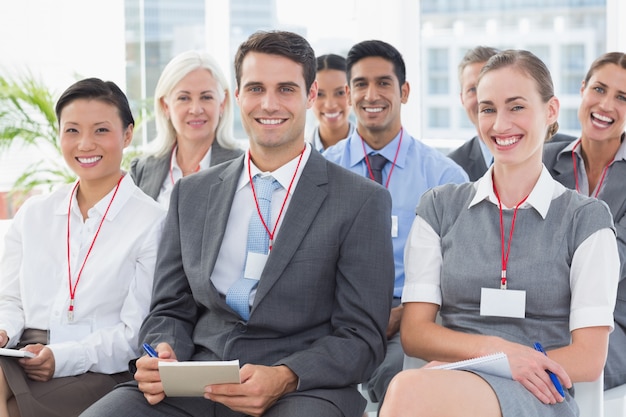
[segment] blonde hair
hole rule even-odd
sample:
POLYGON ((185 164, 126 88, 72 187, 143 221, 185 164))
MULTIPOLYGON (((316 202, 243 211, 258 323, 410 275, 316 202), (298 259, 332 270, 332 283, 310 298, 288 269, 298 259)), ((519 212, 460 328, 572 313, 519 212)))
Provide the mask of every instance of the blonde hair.
POLYGON ((171 122, 166 115, 161 102, 163 98, 169 95, 180 81, 191 72, 197 69, 204 69, 210 72, 217 82, 219 87, 218 94, 220 102, 226 100, 222 114, 216 128, 215 139, 222 148, 229 149, 235 149, 239 147, 233 135, 233 109, 232 96, 227 79, 214 58, 204 51, 186 51, 176 56, 166 65, 161 74, 155 89, 154 100, 155 119, 157 134, 155 140, 156 148, 155 155, 160 156, 170 153, 176 142, 176 132, 171 122))

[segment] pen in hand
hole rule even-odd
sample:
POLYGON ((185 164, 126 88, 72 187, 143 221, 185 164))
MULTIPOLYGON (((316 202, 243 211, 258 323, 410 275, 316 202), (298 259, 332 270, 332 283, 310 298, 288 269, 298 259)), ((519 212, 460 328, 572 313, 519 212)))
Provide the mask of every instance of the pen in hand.
POLYGON ((143 343, 143 348, 147 354, 151 357, 158 358, 158 353, 147 343, 143 343))
MULTIPOLYGON (((555 374, 548 370, 545 371, 549 374, 550 378, 554 385, 557 390, 562 397, 565 397, 565 393, 562 386, 560 382, 555 374)), ((535 350, 536 350, 542 353, 547 356, 547 354, 540 343, 536 342, 534 345, 535 350)))

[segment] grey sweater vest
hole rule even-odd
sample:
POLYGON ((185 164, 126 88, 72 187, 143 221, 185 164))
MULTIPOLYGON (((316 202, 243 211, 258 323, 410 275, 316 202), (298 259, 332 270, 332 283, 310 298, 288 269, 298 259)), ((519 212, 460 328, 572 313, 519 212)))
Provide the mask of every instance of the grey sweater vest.
MULTIPOLYGON (((539 340, 548 349, 570 344, 569 318, 571 297, 569 275, 573 254, 581 243, 593 233, 603 228, 613 228, 612 216, 604 203, 568 190, 552 201, 545 220, 532 208, 518 210, 507 268, 507 288, 526 291, 526 319, 480 316, 480 288, 499 288, 501 272, 501 239, 498 206, 485 200, 467 209, 476 192, 472 183, 458 185, 444 185, 431 190, 422 197, 416 213, 428 222, 441 239, 443 262, 441 274, 442 301, 441 312, 443 326, 467 333, 489 334, 527 345, 539 340)), ((513 210, 504 210, 505 245, 507 245, 513 210)), ((603 277, 588 277, 588 279, 603 279, 603 277)))

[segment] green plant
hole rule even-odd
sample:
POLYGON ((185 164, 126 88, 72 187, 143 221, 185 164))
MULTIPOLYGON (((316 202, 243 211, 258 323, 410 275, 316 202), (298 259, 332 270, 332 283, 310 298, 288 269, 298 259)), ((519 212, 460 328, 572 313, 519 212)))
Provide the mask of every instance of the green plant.
MULTIPOLYGON (((0 75, 0 152, 6 152, 15 147, 35 147, 41 154, 40 160, 27 166, 14 183, 11 192, 26 196, 34 189, 43 189, 48 191, 61 184, 73 182, 76 178, 75 174, 65 165, 58 140, 57 121, 54 109, 56 100, 55 95, 43 82, 32 74, 28 72, 22 76, 12 77, 0 75)), ((142 152, 136 147, 130 147, 125 153, 121 168, 128 169, 131 159, 140 156, 142 152)), ((147 116, 142 120, 136 120, 135 132, 142 128, 145 122, 152 117, 150 112, 143 112, 147 116)), ((143 108, 148 109, 147 101, 138 105, 143 108)), ((141 114, 141 109, 135 112, 141 114)))

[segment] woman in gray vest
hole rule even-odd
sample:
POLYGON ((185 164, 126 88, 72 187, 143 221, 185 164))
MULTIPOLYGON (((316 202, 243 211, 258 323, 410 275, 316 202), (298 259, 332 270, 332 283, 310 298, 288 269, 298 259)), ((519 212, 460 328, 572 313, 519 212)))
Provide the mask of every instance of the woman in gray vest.
POLYGON ((626 54, 619 52, 611 52, 602 55, 593 62, 582 83, 581 92, 581 102, 578 115, 582 130, 580 138, 570 143, 547 143, 544 149, 544 163, 554 178, 568 188, 574 189, 583 194, 601 199, 608 205, 614 219, 621 262, 620 283, 618 287, 616 306, 614 311, 615 327, 609 338, 609 349, 604 376, 604 388, 608 389, 626 383, 626 279, 626 197, 626 190, 623 185, 626 174, 626 144, 624 140, 626 125, 626 54))
POLYGON ((180 54, 172 59, 163 70, 156 87, 154 96, 155 116, 157 136, 154 142, 156 149, 151 155, 131 162, 130 172, 134 181, 143 191, 166 207, 169 207, 169 198, 175 182, 182 177, 235 158, 243 153, 233 136, 233 107, 231 95, 227 80, 217 63, 208 53, 196 51, 188 51, 180 54))
POLYGON ((509 360, 503 376, 477 371, 419 369, 403 371, 391 382, 380 416, 468 416, 494 417, 579 416, 578 408, 569 390, 574 382, 593 381, 600 377, 604 365, 619 273, 619 259, 611 215, 605 204, 567 189, 553 179, 542 164, 543 141, 557 130, 559 103, 554 94, 550 73, 543 62, 529 52, 508 50, 491 57, 478 79, 479 129, 494 157, 494 164, 478 182, 437 187, 422 197, 405 252, 406 280, 402 299, 405 306, 401 330, 403 346, 407 354, 431 361, 452 362, 503 352, 509 360), (439 312, 441 325, 434 320, 439 312), (548 355, 539 351, 541 343, 548 355))

